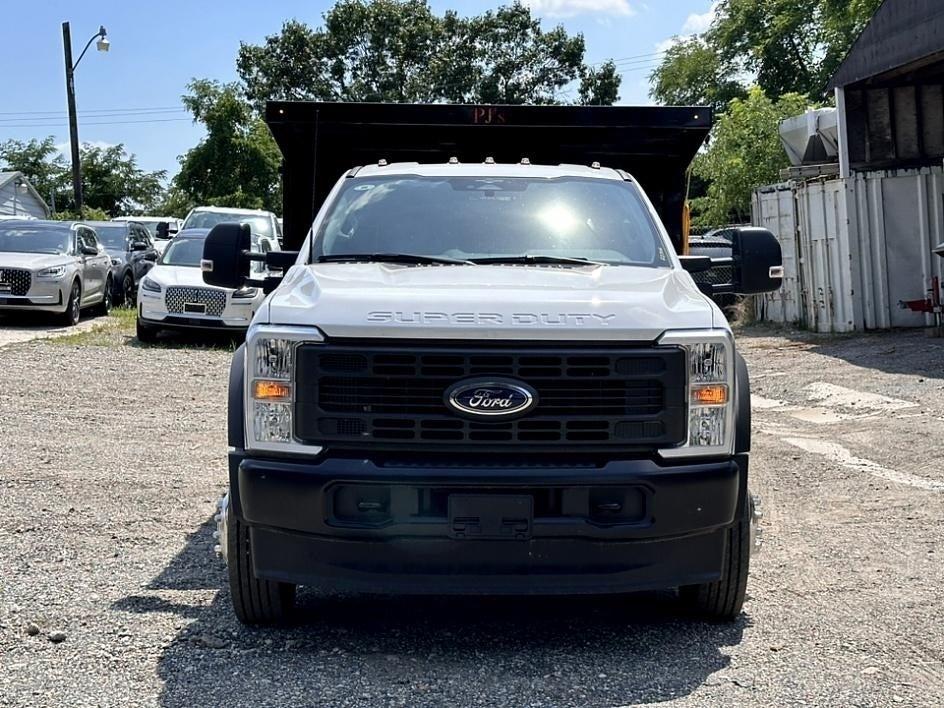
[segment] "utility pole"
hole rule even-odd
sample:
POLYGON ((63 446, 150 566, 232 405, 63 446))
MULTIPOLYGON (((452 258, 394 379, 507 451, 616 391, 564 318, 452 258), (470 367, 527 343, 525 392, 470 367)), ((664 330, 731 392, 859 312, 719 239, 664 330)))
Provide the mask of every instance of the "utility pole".
POLYGON ((72 60, 71 33, 69 22, 63 22, 62 25, 66 80, 70 135, 72 173, 75 209, 79 218, 82 218, 83 202, 77 121, 74 85, 74 66, 72 60))
POLYGON ((69 22, 63 22, 62 26, 67 95, 69 117, 73 186, 75 209, 81 219, 83 207, 83 198, 76 109, 74 83, 74 72, 80 62, 93 41, 98 38, 97 49, 101 52, 108 52, 110 45, 104 26, 100 26, 99 30, 88 42, 77 60, 73 64, 72 57, 71 32, 69 22))

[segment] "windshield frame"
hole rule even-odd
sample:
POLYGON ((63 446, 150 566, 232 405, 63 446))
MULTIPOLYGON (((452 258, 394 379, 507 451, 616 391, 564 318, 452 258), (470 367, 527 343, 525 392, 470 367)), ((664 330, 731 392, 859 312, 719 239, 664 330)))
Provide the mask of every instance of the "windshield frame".
MULTIPOLYGON (((357 177, 342 177, 332 190, 320 209, 302 246, 302 262, 309 264, 318 264, 320 258, 337 254, 324 254, 324 242, 326 229, 341 201, 342 196, 354 189, 358 182, 376 183, 408 179, 438 181, 453 179, 469 179, 529 180, 536 183, 573 182, 615 185, 626 190, 632 199, 636 200, 642 214, 653 235, 656 254, 651 263, 590 258, 587 266, 627 267, 661 269, 679 269, 678 257, 670 239, 645 192, 632 180, 621 180, 562 174, 550 177, 539 176, 499 175, 484 173, 472 175, 463 174, 452 177, 445 175, 428 175, 413 173, 394 174, 357 177), (660 246, 665 255, 664 262, 657 256, 660 246)), ((522 252, 516 256, 528 256, 533 254, 522 252)), ((434 256, 438 254, 417 254, 407 255, 434 256)), ((537 255, 550 255, 541 249, 537 255)), ((530 266, 544 266, 553 265, 535 263, 530 266)))

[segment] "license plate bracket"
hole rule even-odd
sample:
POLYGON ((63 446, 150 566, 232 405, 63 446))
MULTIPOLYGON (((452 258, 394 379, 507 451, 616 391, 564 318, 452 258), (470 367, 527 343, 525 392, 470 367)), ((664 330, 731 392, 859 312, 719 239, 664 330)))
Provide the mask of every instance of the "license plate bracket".
POLYGON ((448 499, 449 528, 451 537, 457 539, 526 540, 531 537, 533 518, 533 497, 528 495, 476 494, 451 494, 448 499))
POLYGON ((189 313, 206 314, 206 304, 202 303, 184 303, 184 312, 189 313))

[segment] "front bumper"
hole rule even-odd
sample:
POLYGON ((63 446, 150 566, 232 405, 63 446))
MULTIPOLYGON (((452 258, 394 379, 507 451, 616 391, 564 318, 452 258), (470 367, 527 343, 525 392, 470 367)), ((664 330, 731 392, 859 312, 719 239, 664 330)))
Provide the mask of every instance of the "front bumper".
POLYGON ((240 450, 230 455, 231 493, 235 517, 250 527, 254 573, 262 578, 315 586, 323 590, 427 594, 556 594, 621 592, 702 583, 720 578, 726 533, 746 498, 747 454, 721 461, 669 466, 650 460, 613 461, 600 465, 490 466, 380 464, 364 459, 332 458, 306 463, 249 457, 240 450))
POLYGON ((253 315, 261 300, 251 299, 233 301, 231 298, 227 298, 227 303, 220 316, 191 313, 172 313, 167 310, 163 293, 152 294, 141 291, 138 300, 139 317, 148 324, 169 329, 207 329, 218 330, 223 329, 246 330, 251 322, 253 315))
POLYGON ((0 292, 0 309, 54 312, 61 313, 65 311, 68 296, 67 291, 71 286, 71 280, 51 281, 45 282, 34 278, 34 282, 25 296, 16 296, 0 292))

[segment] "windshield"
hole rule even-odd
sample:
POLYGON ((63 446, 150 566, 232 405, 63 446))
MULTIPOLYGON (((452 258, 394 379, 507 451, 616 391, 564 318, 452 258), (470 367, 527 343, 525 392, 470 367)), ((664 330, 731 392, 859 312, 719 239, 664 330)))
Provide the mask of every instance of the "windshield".
POLYGON ((266 215, 250 215, 205 211, 198 211, 190 214, 181 229, 202 228, 209 229, 221 223, 232 223, 249 224, 252 233, 263 236, 274 237, 271 219, 266 215))
POLYGON ((191 267, 198 267, 203 255, 204 239, 181 238, 177 238, 170 241, 164 251, 159 263, 165 265, 191 267))
POLYGON ((451 178, 406 176, 385 178, 350 180, 333 204, 315 239, 314 257, 348 254, 411 254, 463 260, 529 255, 584 259, 611 264, 627 264, 666 267, 671 264, 665 246, 645 206, 634 187, 624 182, 589 178, 451 178))
POLYGON ((165 220, 157 219, 151 220, 133 219, 134 223, 141 225, 148 231, 152 239, 157 239, 157 224, 165 220))
POLYGON ((97 226, 94 227, 99 240, 104 246, 106 250, 119 251, 125 251, 127 247, 128 228, 125 226, 97 226))
POLYGON ((71 251, 72 237, 72 230, 66 226, 59 228, 39 227, 31 226, 26 222, 0 222, 0 252, 10 252, 48 254, 67 254, 71 251))

